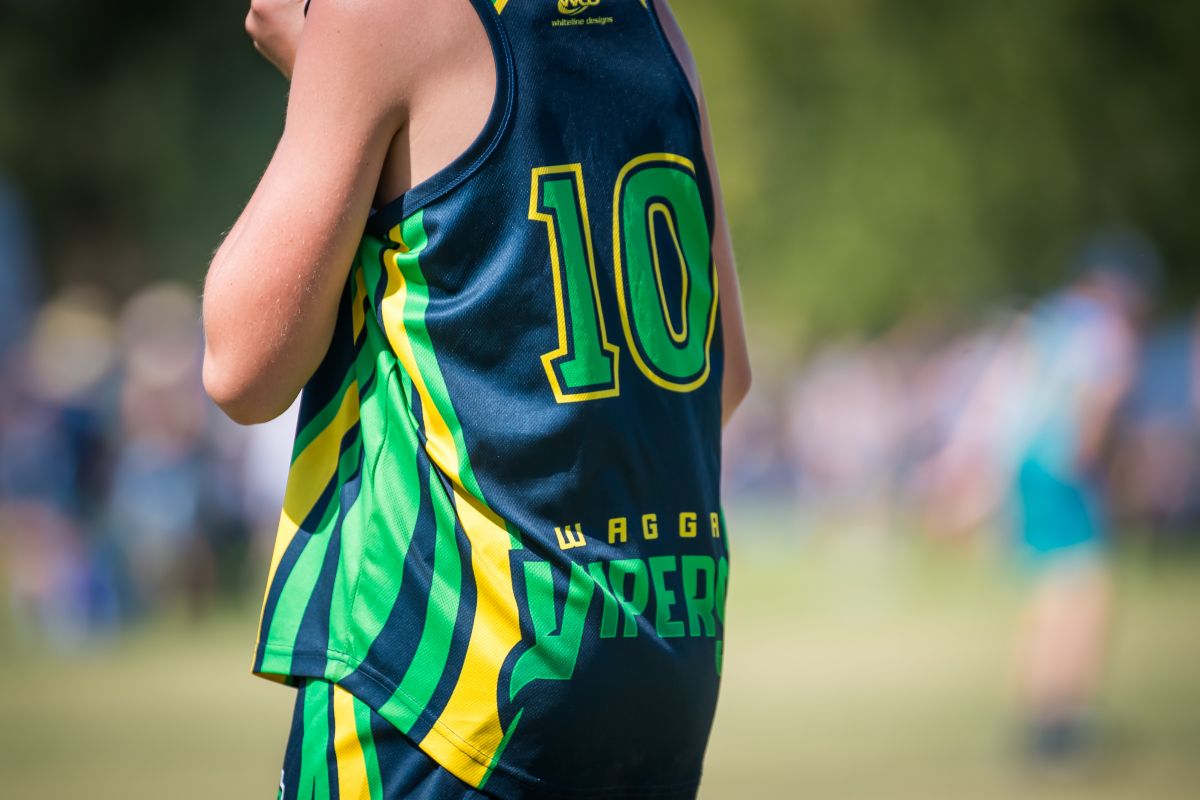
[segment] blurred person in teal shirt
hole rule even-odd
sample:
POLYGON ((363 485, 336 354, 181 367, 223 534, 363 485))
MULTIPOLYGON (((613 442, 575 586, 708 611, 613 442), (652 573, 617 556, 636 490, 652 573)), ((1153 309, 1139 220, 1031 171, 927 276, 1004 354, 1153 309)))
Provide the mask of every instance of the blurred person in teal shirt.
POLYGON ((1040 762, 1066 762, 1089 751, 1092 709, 1099 690, 1113 604, 1108 552, 1110 516, 1104 478, 1107 452, 1115 421, 1137 372, 1138 328, 1156 293, 1160 270, 1157 252, 1141 235, 1126 230, 1095 235, 1078 255, 1070 282, 1017 320, 998 346, 989 366, 963 412, 951 442, 933 467, 937 521, 951 530, 972 527, 993 511, 1002 511, 1010 519, 1021 561, 1031 582, 1018 670, 1019 688, 1031 755, 1040 762))

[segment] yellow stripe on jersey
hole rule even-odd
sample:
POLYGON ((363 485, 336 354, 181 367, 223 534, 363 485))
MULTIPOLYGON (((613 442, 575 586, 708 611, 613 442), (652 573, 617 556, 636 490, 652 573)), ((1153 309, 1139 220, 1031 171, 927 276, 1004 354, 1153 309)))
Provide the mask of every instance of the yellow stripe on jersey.
MULTIPOLYGON (((409 283, 399 264, 407 260, 415 267, 417 257, 405 242, 402 226, 397 224, 388 235, 397 246, 385 252, 382 260, 387 272, 386 293, 380 305, 384 330, 400 363, 410 377, 421 402, 429 457, 452 482, 456 513, 471 546, 472 569, 477 591, 475 615, 464 661, 453 691, 441 715, 418 746, 454 775, 475 787, 483 782, 504 738, 497 701, 500 672, 506 657, 521 640, 518 610, 509 565, 510 537, 504 523, 484 502, 466 489, 461 478, 467 454, 460 452, 448 423, 431 392, 426 377, 420 369, 408 327, 409 283)), ((416 326, 424 323, 416 314, 410 321, 416 326)))
MULTIPOLYGON (((268 596, 280 563, 303 522, 315 505, 338 469, 341 445, 344 435, 359 420, 359 396, 357 382, 352 381, 345 392, 336 415, 293 461, 288 475, 283 506, 266 584, 268 596)), ((265 611, 267 596, 264 596, 259 623, 261 631, 262 616, 265 611)))
POLYGON ((335 683, 332 688, 332 698, 334 714, 334 747, 337 764, 338 787, 340 800, 372 800, 365 758, 355 718, 355 697, 335 683))
POLYGON ((456 776, 474 786, 479 786, 487 774, 504 739, 504 731, 499 720, 497 693, 501 668, 507 656, 520 641, 521 635, 509 564, 510 538, 504 524, 477 500, 455 485, 455 502, 459 517, 471 543, 473 572, 477 588, 477 600, 472 632, 458 682, 440 717, 420 744, 421 748, 456 776), (466 747, 475 750, 474 757, 465 752, 466 747))
MULTIPOLYGON (((261 628, 267 600, 280 562, 303 522, 338 469, 341 441, 345 433, 359 420, 359 400, 357 382, 352 381, 335 416, 321 433, 294 459, 287 478, 284 503, 279 522, 259 622, 261 628)), ((357 268, 354 273, 355 285, 352 300, 353 340, 358 341, 366 322, 362 303, 367 294, 363 271, 357 268)))

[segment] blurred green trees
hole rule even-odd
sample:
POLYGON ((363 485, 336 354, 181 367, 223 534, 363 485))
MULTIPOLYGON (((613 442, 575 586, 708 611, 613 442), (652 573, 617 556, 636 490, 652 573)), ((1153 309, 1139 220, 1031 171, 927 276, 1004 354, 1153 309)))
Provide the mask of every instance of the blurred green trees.
POLYGON ((1199 287, 1194 272, 1198 244, 1192 206, 1200 183, 1200 48, 1200 5, 1100 0, 1013 0, 1003 3, 892 3, 878 0, 730 3, 690 0, 676 5, 702 64, 750 304, 778 321, 791 317, 797 334, 886 325, 907 309, 969 310, 1000 294, 1024 294, 1054 285, 1076 240, 1094 226, 1123 222, 1140 225, 1162 245, 1172 270, 1172 295, 1193 295, 1199 287))
POLYGON ((200 281, 212 250, 249 196, 281 130, 287 84, 256 54, 242 30, 246 2, 165 3, 140 0, 83 3, 67 0, 0 0, 0 173, 16 179, 34 208, 50 284, 76 278, 123 292, 154 277, 169 276, 200 281))
MULTIPOLYGON (((674 8, 693 44, 705 83, 755 333, 786 351, 815 335, 880 328, 916 309, 938 315, 967 313, 998 296, 1026 295, 1055 284, 1077 238, 1096 225, 1130 221, 1161 243, 1169 265, 1171 299, 1188 303, 1200 288, 1194 203, 1200 183, 1200 5, 1159 0, 1013 0, 1001 3, 774 0, 677 0, 674 8)), ((50 0, 0 0, 0 166, 24 187, 33 203, 51 280, 83 277, 123 289, 161 273, 200 280, 209 253, 247 198, 281 127, 286 84, 254 53, 241 30, 245 0, 213 0, 202 4, 115 0, 102 4, 50 0)))

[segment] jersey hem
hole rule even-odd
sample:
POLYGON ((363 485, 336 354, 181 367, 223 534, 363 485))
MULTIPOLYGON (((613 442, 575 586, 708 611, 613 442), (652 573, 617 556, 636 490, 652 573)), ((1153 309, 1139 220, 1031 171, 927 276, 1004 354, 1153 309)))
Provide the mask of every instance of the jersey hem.
MULTIPOLYGON (((292 686, 300 679, 328 680, 342 687, 394 725, 385 712, 343 682, 352 674, 359 675, 396 698, 419 719, 431 723, 426 739, 432 735, 479 765, 492 770, 483 785, 474 787, 489 794, 499 789, 500 796, 514 800, 617 800, 621 798, 661 798, 665 800, 681 800, 694 797, 699 787, 699 779, 679 784, 663 784, 646 787, 604 787, 593 789, 575 789, 556 786, 499 760, 493 766, 492 759, 450 728, 438 722, 434 716, 419 710, 407 696, 392 688, 384 678, 360 660, 335 650, 300 650, 284 645, 261 643, 256 648, 256 652, 290 656, 294 667, 286 673, 261 669, 257 663, 252 670, 254 675, 272 682, 292 686), (348 672, 336 680, 331 680, 324 666, 330 660, 347 668, 348 672), (314 666, 295 669, 296 662, 314 666)), ((421 744, 410 739, 414 745, 432 757, 421 744)), ((451 769, 434 758, 442 768, 453 773, 451 769)))

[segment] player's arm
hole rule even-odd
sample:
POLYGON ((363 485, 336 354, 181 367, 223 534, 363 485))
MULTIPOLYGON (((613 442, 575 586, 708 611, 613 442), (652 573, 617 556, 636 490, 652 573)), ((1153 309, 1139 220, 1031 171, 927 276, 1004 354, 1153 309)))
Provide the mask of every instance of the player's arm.
POLYGON ((657 10, 672 48, 683 67, 699 104, 702 124, 701 129, 706 159, 713 186, 715 221, 713 252, 718 274, 721 322, 724 342, 725 362, 722 390, 723 421, 728 420, 749 391, 751 380, 751 369, 745 333, 742 306, 735 259, 712 142, 711 128, 697 68, 689 48, 666 0, 655 0, 657 10))
POLYGON ((1025 383, 1029 344, 1029 318, 1017 315, 1001 328, 991 329, 968 344, 955 343, 954 350, 989 348, 979 374, 969 387, 942 447, 920 467, 917 484, 925 498, 926 521, 931 532, 943 535, 963 536, 976 530, 1001 507, 1011 479, 1011 466, 998 437, 1007 437, 1010 426, 1004 421, 1010 418, 1015 395, 1013 385, 1025 383))
MULTIPOLYGON (((406 111, 400 99, 406 97, 414 60, 396 45, 395 31, 380 23, 381 18, 395 17, 397 0, 322 0, 311 7, 296 53, 285 126, 280 142, 254 194, 212 260, 205 284, 203 318, 206 341, 203 375, 206 391, 232 419, 247 424, 269 420, 286 410, 324 356, 332 336, 338 305, 371 205, 390 141, 405 121, 406 111)), ((400 0, 399 6, 417 6, 416 0, 400 0)), ((409 30, 405 40, 421 40, 409 30)), ((416 25, 429 15, 417 13, 416 25)))
POLYGON ((1089 334, 1093 340, 1091 344, 1099 350, 1097 373, 1086 388, 1081 403, 1079 437, 1076 454, 1076 467, 1082 471, 1090 471, 1100 462, 1122 404, 1133 382, 1136 368, 1136 334, 1129 323, 1122 320, 1111 322, 1104 331, 1089 334))

